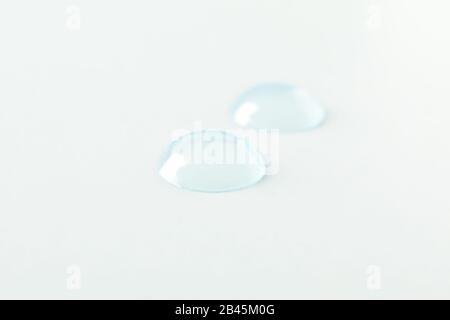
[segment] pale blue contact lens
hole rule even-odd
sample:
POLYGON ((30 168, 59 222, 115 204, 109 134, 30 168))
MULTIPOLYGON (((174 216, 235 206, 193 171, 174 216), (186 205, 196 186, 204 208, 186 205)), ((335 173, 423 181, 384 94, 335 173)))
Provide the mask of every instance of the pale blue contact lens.
POLYGON ((287 84, 273 83, 275 84, 266 84, 255 87, 243 93, 234 104, 231 109, 234 122, 241 127, 245 128, 260 129, 277 129, 283 132, 300 132, 310 130, 319 126, 325 119, 326 113, 323 107, 303 90, 295 86, 287 84))
POLYGON ((171 143, 163 154, 159 168, 159 175, 171 184, 183 189, 202 192, 227 192, 242 189, 253 185, 260 181, 266 174, 266 168, 264 160, 260 153, 250 145, 247 140, 230 133, 222 131, 205 130, 192 132, 182 136, 171 143))

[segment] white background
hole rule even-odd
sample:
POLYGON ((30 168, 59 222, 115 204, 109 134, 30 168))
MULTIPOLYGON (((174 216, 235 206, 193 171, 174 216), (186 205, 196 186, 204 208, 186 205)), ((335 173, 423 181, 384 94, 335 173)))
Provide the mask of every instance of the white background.
POLYGON ((162 1, 50 0, 34 1, 14 0, 0 3, 0 298, 250 298, 254 299, 347 298, 450 298, 450 217, 449 184, 450 87, 449 2, 444 0, 340 0, 172 0, 162 1), (224 194, 202 194, 177 190, 158 177, 155 169, 158 158, 173 129, 190 129, 196 120, 208 127, 231 128, 227 107, 243 89, 267 81, 285 81, 303 86, 326 106, 330 113, 327 123, 319 129, 305 134, 281 136, 281 172, 248 190, 224 194), (67 268, 73 264, 81 268, 81 290, 67 290, 67 268), (375 264, 382 280, 380 290, 369 290, 367 269, 375 264), (81 10, 80 30, 72 29, 67 8, 74 5, 81 10))

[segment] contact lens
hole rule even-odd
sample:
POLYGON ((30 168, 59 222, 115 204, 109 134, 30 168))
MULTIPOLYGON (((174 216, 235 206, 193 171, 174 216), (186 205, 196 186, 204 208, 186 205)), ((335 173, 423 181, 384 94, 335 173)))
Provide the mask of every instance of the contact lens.
POLYGON ((161 177, 174 186, 187 190, 203 192, 225 192, 237 190, 249 187, 259 182, 266 174, 265 160, 257 150, 244 138, 229 132, 217 130, 203 130, 188 133, 172 141, 164 152, 158 168, 161 177))
POLYGON ((246 91, 240 95, 231 108, 232 118, 237 125, 244 128, 261 129, 277 129, 281 132, 289 132, 293 133, 307 131, 318 127, 325 119, 326 113, 323 107, 304 90, 294 85, 278 83, 260 85, 246 91))

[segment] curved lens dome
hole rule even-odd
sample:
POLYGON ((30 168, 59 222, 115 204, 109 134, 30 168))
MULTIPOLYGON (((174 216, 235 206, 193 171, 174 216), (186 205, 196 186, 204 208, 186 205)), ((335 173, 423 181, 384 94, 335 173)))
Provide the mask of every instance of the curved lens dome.
POLYGON ((235 123, 244 128, 263 129, 277 129, 283 132, 300 132, 310 130, 319 126, 325 119, 326 113, 322 106, 305 92, 296 86, 285 84, 265 84, 253 88, 245 92, 240 96, 232 107, 232 116, 235 123))
POLYGON ((260 181, 266 173, 266 166, 263 158, 245 139, 223 131, 200 131, 187 134, 172 142, 164 153, 159 168, 159 174, 168 182, 180 188, 202 192, 223 192, 232 191, 248 187, 260 181))

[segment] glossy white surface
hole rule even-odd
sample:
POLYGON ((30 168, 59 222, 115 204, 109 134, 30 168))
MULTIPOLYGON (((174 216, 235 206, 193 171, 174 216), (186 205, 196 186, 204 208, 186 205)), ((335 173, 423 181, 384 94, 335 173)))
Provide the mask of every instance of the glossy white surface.
POLYGON ((450 177, 449 118, 450 49, 448 40, 450 2, 442 0, 371 0, 251 0, 93 1, 19 0, 0 3, 0 297, 5 298, 323 298, 450 298, 450 203, 448 195, 450 177), (198 119, 207 127, 229 127, 228 108, 238 94, 256 83, 279 80, 304 86, 331 111, 326 125, 310 133, 281 137, 280 173, 255 187, 235 193, 205 195, 177 190, 159 178, 154 166, 171 132, 178 128, 190 129, 198 119), (79 266, 82 277, 82 290, 66 290, 67 267, 79 266), (381 271, 381 290, 368 290, 367 282, 375 272, 381 271), (68 19, 67 7, 75 5, 81 10, 81 26, 77 31, 77 19, 68 19))

